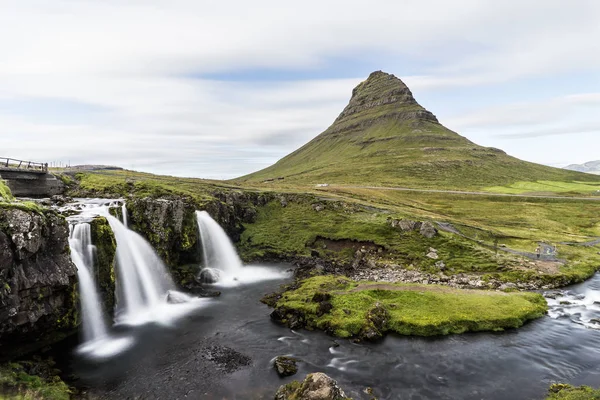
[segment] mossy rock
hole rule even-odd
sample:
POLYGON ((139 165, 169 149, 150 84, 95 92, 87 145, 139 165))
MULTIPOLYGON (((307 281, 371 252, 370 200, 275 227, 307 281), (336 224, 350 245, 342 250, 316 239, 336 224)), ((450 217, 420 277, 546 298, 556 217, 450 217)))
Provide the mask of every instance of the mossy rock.
POLYGON ((102 303, 108 315, 112 315, 115 304, 115 269, 116 241, 111 228, 105 217, 96 217, 90 222, 91 230, 91 238, 92 242, 96 247, 96 266, 98 274, 97 277, 99 290, 102 298, 102 303))
POLYGON ((38 359, 33 361, 23 361, 16 363, 11 363, 0 365, 0 398, 5 399, 37 399, 60 400, 70 400, 72 391, 66 383, 59 377, 60 371, 55 368, 53 360, 45 360, 43 361, 38 359))
POLYGON ((550 386, 549 391, 549 395, 546 400, 600 400, 600 389, 594 389, 590 387, 586 386, 575 387, 571 385, 558 383, 550 386))
POLYGON ((297 373, 298 369, 297 365, 298 359, 292 357, 278 356, 274 362, 274 367, 280 377, 284 377, 291 376, 297 373))

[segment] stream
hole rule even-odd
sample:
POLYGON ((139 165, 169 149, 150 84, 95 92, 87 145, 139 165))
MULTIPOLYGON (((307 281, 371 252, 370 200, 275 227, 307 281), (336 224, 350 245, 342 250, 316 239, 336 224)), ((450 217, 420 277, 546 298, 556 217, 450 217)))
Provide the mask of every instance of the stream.
MULTIPOLYGON (((116 357, 101 361, 88 362, 73 354, 70 367, 81 377, 80 383, 89 387, 89 392, 104 398, 140 398, 272 399, 279 385, 304 377, 307 373, 321 371, 336 379, 347 394, 355 399, 370 399, 363 390, 370 386, 379 399, 543 399, 550 384, 554 382, 595 385, 600 384, 600 331, 587 328, 578 321, 582 311, 561 312, 563 306, 552 300, 550 315, 528 324, 521 329, 500 333, 477 333, 435 338, 402 337, 390 335, 377 344, 356 344, 346 340, 335 339, 320 332, 292 331, 269 320, 270 309, 258 301, 262 296, 277 289, 286 280, 272 280, 218 289, 222 291, 221 297, 207 300, 201 307, 169 326, 155 325, 113 328, 116 336, 135 336, 137 345, 116 357), (231 370, 211 361, 210 352, 219 346, 234 350, 250 358, 251 365, 235 367, 231 370), (280 379, 272 366, 272 359, 279 355, 290 355, 302 359, 297 376, 280 379)), ((585 294, 600 292, 600 275, 596 276, 587 282, 570 288, 568 298, 580 298, 585 294)), ((583 314, 597 311, 584 304, 583 314)), ((284 270, 289 266, 282 265, 269 267, 284 270)))

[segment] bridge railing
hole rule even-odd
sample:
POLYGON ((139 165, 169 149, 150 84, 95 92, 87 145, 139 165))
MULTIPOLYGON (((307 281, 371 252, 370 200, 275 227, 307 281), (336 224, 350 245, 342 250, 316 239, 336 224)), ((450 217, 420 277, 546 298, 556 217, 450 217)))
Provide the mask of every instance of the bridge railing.
POLYGON ((29 161, 20 160, 4 157, 0 157, 0 169, 20 170, 36 172, 41 172, 48 173, 48 163, 40 163, 29 161))

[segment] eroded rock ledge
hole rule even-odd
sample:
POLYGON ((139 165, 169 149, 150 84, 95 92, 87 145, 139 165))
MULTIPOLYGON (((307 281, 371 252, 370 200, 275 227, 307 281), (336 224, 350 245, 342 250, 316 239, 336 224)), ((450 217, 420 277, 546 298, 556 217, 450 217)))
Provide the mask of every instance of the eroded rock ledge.
POLYGON ((70 258, 68 243, 69 232, 67 223, 64 218, 51 211, 20 208, 16 206, 8 206, 0 209, 0 355, 7 357, 26 348, 31 350, 51 342, 72 331, 78 324, 77 302, 76 269, 70 258))

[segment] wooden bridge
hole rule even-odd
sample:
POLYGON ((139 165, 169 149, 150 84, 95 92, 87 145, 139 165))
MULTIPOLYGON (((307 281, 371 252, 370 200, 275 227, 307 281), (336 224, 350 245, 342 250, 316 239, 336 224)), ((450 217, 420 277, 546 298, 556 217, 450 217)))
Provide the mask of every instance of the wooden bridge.
POLYGON ((48 163, 40 163, 29 161, 20 160, 4 157, 0 157, 0 171, 9 171, 20 172, 35 173, 44 174, 48 173, 48 163))

